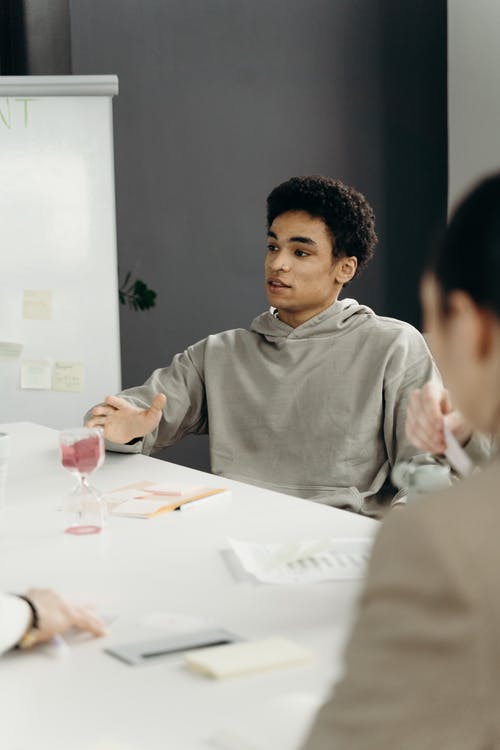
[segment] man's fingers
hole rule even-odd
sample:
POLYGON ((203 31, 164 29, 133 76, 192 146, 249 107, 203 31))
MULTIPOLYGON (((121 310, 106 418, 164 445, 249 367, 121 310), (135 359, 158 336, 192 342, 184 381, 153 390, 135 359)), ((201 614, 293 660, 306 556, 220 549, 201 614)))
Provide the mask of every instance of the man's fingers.
POLYGON ((115 396, 107 396, 105 400, 105 405, 113 407, 116 409, 126 408, 131 406, 129 402, 122 398, 115 396))
POLYGON ((116 407, 109 406, 104 404, 100 404, 92 409, 91 414, 93 417, 104 416, 108 416, 116 411, 116 407))
POLYGON ((154 397, 150 407, 150 411, 158 411, 162 412, 164 407, 166 403, 166 398, 165 394, 159 393, 154 397))
POLYGON ((92 416, 85 422, 85 426, 92 428, 99 427, 104 428, 107 419, 117 410, 113 407, 100 404, 92 409, 91 414, 92 416))
POLYGON ((443 394, 443 387, 432 381, 430 381, 423 386, 420 392, 420 405, 422 410, 429 420, 431 420, 436 425, 442 424, 443 413, 441 406, 441 402, 443 394))
POLYGON ((415 446, 424 451, 435 453, 440 453, 444 451, 444 434, 441 420, 437 429, 420 410, 416 408, 408 411, 406 425, 406 432, 409 439, 415 446))
POLYGON ((449 393, 445 388, 443 392, 440 404, 441 409, 443 414, 446 415, 453 411, 453 407, 449 393))
POLYGON ((75 607, 72 611, 72 616, 73 624, 82 630, 89 632, 95 636, 102 636, 106 634, 106 629, 104 623, 98 618, 85 609, 75 607))
POLYGON ((100 427, 104 428, 106 424, 107 418, 108 417, 95 417, 90 419, 85 422, 85 426, 91 428, 100 427))

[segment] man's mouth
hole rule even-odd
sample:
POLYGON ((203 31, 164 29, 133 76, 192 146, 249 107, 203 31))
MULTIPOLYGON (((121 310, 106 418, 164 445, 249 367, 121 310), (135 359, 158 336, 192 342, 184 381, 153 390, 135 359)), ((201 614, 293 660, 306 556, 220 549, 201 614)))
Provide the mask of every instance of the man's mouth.
POLYGON ((276 289, 283 289, 290 288, 290 285, 284 283, 284 282, 277 278, 268 278, 267 283, 271 288, 276 289))

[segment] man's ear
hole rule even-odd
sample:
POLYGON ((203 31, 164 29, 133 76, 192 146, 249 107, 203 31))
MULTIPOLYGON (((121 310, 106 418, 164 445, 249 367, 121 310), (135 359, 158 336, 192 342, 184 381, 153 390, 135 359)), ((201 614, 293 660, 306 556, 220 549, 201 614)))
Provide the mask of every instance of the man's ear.
POLYGON ((493 315, 486 310, 478 307, 467 293, 462 291, 453 291, 448 296, 449 316, 455 326, 460 339, 476 359, 481 361, 490 356, 494 341, 497 326, 493 315))
POLYGON ((352 280, 356 272, 358 263, 356 256, 347 256, 339 259, 336 263, 336 267, 335 276, 338 283, 343 285, 352 280))

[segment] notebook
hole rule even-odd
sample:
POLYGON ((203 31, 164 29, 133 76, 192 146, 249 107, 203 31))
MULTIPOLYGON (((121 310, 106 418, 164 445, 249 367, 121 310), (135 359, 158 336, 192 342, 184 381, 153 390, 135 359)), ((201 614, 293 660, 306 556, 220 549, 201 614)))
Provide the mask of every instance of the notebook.
POLYGON ((108 493, 104 496, 113 515, 140 518, 151 518, 177 509, 188 503, 229 494, 225 488, 215 488, 206 486, 171 483, 156 484, 146 481, 122 488, 114 492, 108 493))
POLYGON ((201 649, 186 655, 184 662, 186 666, 193 670, 214 678, 218 679, 303 664, 311 659, 312 653, 307 649, 285 638, 279 637, 272 637, 267 639, 237 643, 201 649))

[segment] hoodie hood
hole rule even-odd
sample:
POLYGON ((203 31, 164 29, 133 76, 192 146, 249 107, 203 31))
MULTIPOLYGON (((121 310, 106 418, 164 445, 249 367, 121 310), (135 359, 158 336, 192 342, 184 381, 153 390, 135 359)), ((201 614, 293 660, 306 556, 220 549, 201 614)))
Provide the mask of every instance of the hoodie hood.
POLYGON ((317 315, 296 328, 290 326, 277 318, 273 308, 254 319, 251 325, 251 330, 264 336, 268 341, 272 342, 283 339, 303 339, 328 336, 338 334, 343 334, 360 326, 369 318, 374 316, 374 312, 367 306, 358 304, 356 300, 347 298, 337 301, 317 315))

